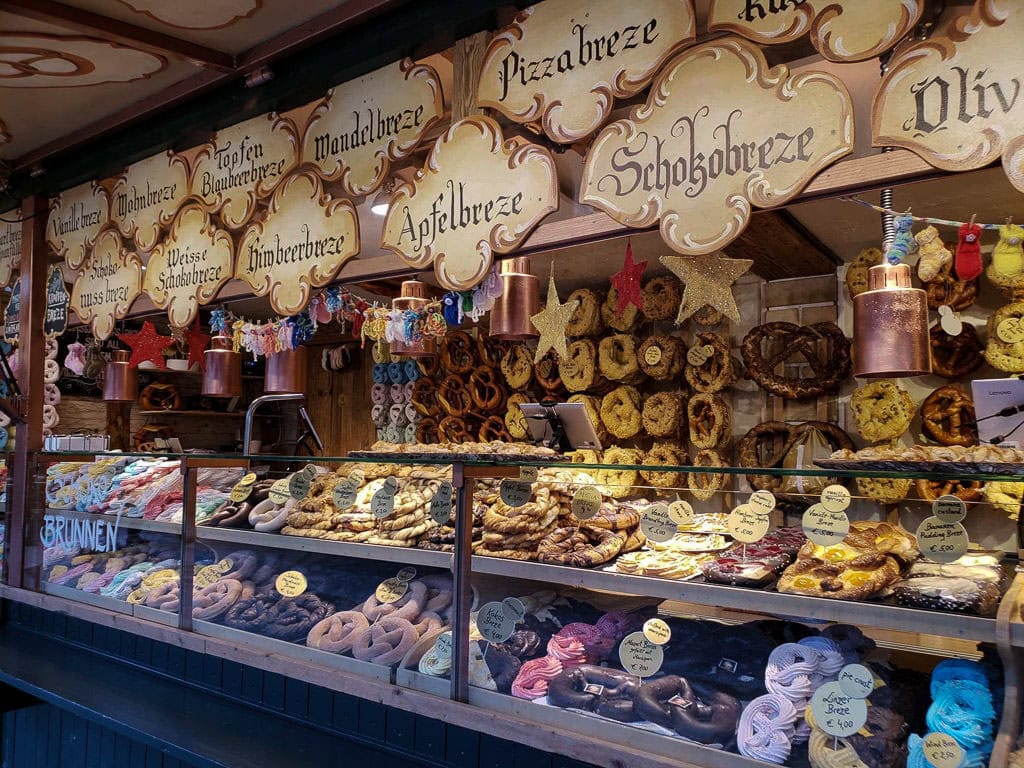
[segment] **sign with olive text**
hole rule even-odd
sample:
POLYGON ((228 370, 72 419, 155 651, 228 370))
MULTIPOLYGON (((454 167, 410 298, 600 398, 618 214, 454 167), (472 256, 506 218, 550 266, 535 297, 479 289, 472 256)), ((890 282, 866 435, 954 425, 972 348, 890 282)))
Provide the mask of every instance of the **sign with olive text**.
POLYGON ((247 224, 255 210, 258 199, 268 196, 298 162, 296 127, 288 120, 275 113, 267 113, 216 132, 211 141, 201 147, 195 158, 191 181, 191 193, 203 202, 211 212, 218 211, 224 226, 237 230, 247 224))
POLYGON ((124 318, 132 304, 141 292, 142 274, 142 264, 138 254, 126 249, 117 230, 110 226, 99 235, 74 284, 71 295, 71 307, 84 324, 91 324, 93 334, 100 340, 108 338, 114 330, 115 321, 124 318))
POLYGON ((46 287, 46 308, 44 320, 44 335, 48 338, 56 338, 63 334, 67 327, 70 298, 60 265, 52 265, 48 273, 46 287))
POLYGON ((494 252, 508 253, 514 250, 546 215, 558 209, 559 199, 555 163, 549 150, 520 140, 504 141, 500 126, 489 117, 473 116, 453 124, 436 142, 423 169, 418 171, 413 181, 396 188, 383 228, 382 247, 397 254, 405 263, 417 269, 433 265, 439 282, 448 290, 468 290, 481 281, 491 267, 494 252))
POLYGON ((199 307, 212 301, 222 286, 232 277, 234 262, 234 244, 229 234, 214 225, 204 207, 197 202, 187 204, 178 212, 164 240, 155 247, 147 265, 143 288, 156 306, 167 311, 171 326, 186 327, 192 324, 197 315, 199 307))
POLYGON ((162 227, 168 225, 179 207, 189 195, 189 181, 187 168, 184 160, 168 150, 130 165, 115 182, 111 196, 111 218, 125 238, 134 238, 137 249, 149 252, 158 242, 162 227))
POLYGON ((70 269, 79 269, 100 232, 110 219, 110 199, 105 188, 96 182, 88 182, 63 192, 50 200, 50 211, 47 223, 46 238, 47 245, 56 255, 63 256, 70 269))
POLYGON ((1024 192, 1024 79, 1018 61, 1021 37, 1024 33, 1024 9, 1015 0, 977 0, 971 13, 954 19, 943 31, 898 53, 892 60, 876 94, 872 110, 872 141, 875 146, 887 145, 908 148, 936 167, 952 171, 963 171, 985 167, 1002 156, 1003 167, 1013 186, 1024 192))
POLYGON ((645 88, 665 61, 696 39, 695 16, 691 0, 635 0, 629 3, 595 2, 588 0, 547 0, 522 11, 511 26, 501 31, 490 41, 477 92, 478 105, 497 109, 516 122, 540 125, 551 140, 565 144, 579 141, 600 127, 610 114, 615 99, 633 96, 645 88))
POLYGON ((404 59, 333 88, 311 113, 302 144, 302 162, 314 164, 325 180, 339 182, 346 195, 356 196, 370 194, 382 184, 392 163, 408 156, 418 145, 427 131, 440 120, 444 112, 441 80, 435 68, 404 59))
POLYGON ((768 207, 781 205, 796 195, 815 174, 853 149, 853 108, 849 92, 838 78, 825 72, 809 71, 790 77, 784 65, 769 69, 763 53, 754 45, 737 38, 726 38, 692 48, 675 57, 655 79, 647 103, 632 109, 629 118, 611 123, 600 132, 589 150, 581 184, 580 202, 598 207, 624 225, 644 229, 660 221, 661 235, 670 248, 687 255, 703 255, 719 250, 739 236, 750 220, 751 206, 768 207))
POLYGON ((17 343, 20 333, 21 282, 20 278, 12 285, 10 297, 4 311, 4 327, 3 336, 4 340, 10 343, 17 343))
POLYGON ((860 61, 878 56, 892 48, 917 24, 924 9, 925 0, 713 0, 709 16, 709 31, 722 31, 735 33, 760 44, 776 44, 792 42, 809 33, 812 46, 828 60, 840 62, 860 61))
MULTIPOLYGON (((11 284, 14 274, 19 270, 21 259, 22 225, 19 221, 10 221, 0 220, 0 288, 5 288, 11 284)), ((20 218, 17 209, 13 209, 5 215, 14 219, 20 218)))
POLYGON ((287 316, 296 314, 307 306, 313 290, 330 282, 346 261, 358 253, 360 247, 358 222, 353 204, 347 199, 335 199, 324 191, 319 177, 310 170, 298 170, 278 186, 271 198, 266 219, 251 224, 239 241, 235 276, 249 283, 258 296, 268 295, 275 312, 287 316))

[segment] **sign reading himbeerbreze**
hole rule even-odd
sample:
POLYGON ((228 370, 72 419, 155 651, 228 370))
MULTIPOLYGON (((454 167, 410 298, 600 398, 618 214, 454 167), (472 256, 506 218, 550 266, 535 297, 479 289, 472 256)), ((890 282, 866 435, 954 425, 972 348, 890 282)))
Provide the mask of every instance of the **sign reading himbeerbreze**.
POLYGON ((590 148, 583 173, 580 201, 603 210, 624 225, 641 228, 660 222, 661 235, 670 248, 687 255, 704 255, 721 249, 741 234, 749 221, 752 205, 767 207, 781 205, 796 195, 818 172, 853 149, 853 101, 841 80, 829 73, 809 71, 790 77, 784 65, 770 69, 761 50, 739 38, 727 38, 686 50, 670 62, 653 83, 647 103, 633 109, 628 119, 616 121, 603 129, 590 148))
POLYGON ((441 79, 434 68, 405 59, 333 88, 312 113, 303 139, 302 160, 315 165, 324 179, 339 182, 347 195, 356 196, 368 194, 382 185, 392 163, 409 155, 432 126, 440 120, 444 112, 441 79))
POLYGON ((191 181, 192 194, 202 200, 210 212, 219 211, 223 224, 232 229, 239 229, 248 223, 256 208, 257 200, 270 194, 279 182, 294 168, 298 161, 296 128, 290 121, 274 113, 268 113, 218 131, 210 142, 200 148, 195 157, 191 181))
POLYGON ((324 192, 320 179, 311 169, 297 170, 279 185, 271 198, 266 219, 252 224, 246 229, 238 244, 235 277, 247 281, 258 296, 268 295, 274 311, 282 315, 293 315, 305 308, 314 288, 323 286, 331 281, 347 260, 358 254, 360 247, 358 221, 353 204, 348 199, 334 198, 324 192))
POLYGON ((50 211, 47 223, 46 240, 48 247, 58 256, 62 256, 69 267, 76 270, 80 268, 97 236, 110 219, 110 205, 107 190, 97 182, 88 182, 63 192, 50 201, 50 211))
POLYGON ((383 228, 382 247, 397 254, 404 262, 418 269, 433 265, 439 281, 448 290, 468 290, 482 280, 490 268, 494 252, 511 253, 544 217, 559 207, 555 162, 547 149, 520 140, 504 141, 500 126, 490 117, 473 116, 453 124, 436 142, 423 169, 417 171, 415 179, 396 188, 383 228))
POLYGON ((4 218, 11 217, 12 221, 0 220, 0 288, 10 286, 14 275, 20 269, 22 234, 22 223, 13 219, 21 219, 16 208, 6 214, 4 218))
POLYGON ((185 205, 175 218, 164 240, 155 247, 147 265, 143 288, 157 307, 167 310, 171 325, 179 328, 190 326, 196 317, 199 306, 211 302, 220 289, 233 275, 234 257, 234 243, 229 234, 215 226, 201 204, 193 202, 185 205))
POLYGON ((941 169, 960 172, 984 167, 1000 157, 1009 180, 1019 190, 1024 192, 1024 74, 1019 64, 1020 41, 1024 35, 1024 9, 1014 0, 978 0, 971 13, 956 18, 940 33, 895 55, 874 99, 872 114, 873 144, 906 147, 941 169))
POLYGON ((133 164, 115 181, 111 197, 111 217, 124 238, 133 238, 138 249, 149 252, 158 242, 162 227, 167 226, 189 193, 189 179, 186 165, 183 159, 171 152, 163 152, 133 164))
POLYGON ((879 56, 893 47, 919 22, 926 0, 712 0, 709 16, 709 30, 733 32, 761 44, 791 43, 809 32, 812 45, 827 59, 840 62, 859 61, 879 56))
POLYGON ((630 2, 595 2, 591 0, 546 0, 521 12, 512 25, 498 33, 489 44, 477 94, 478 104, 496 109, 519 123, 539 124, 550 139, 563 143, 577 142, 599 128, 609 115, 615 98, 631 97, 646 87, 664 62, 695 40, 695 16, 691 0, 634 0, 630 2))
POLYGON ((142 266, 139 254, 126 249, 116 228, 108 227, 98 236, 89 256, 84 262, 72 289, 71 306, 83 323, 91 324, 93 333, 100 340, 108 338, 114 330, 115 320, 124 318, 134 301, 141 292, 142 266))

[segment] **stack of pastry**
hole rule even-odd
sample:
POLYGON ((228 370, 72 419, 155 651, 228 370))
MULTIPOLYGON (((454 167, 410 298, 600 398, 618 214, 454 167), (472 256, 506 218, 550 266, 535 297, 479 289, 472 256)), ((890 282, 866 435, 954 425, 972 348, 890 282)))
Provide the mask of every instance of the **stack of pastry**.
POLYGON ((483 516, 483 536, 481 541, 473 547, 473 554, 523 560, 535 560, 537 556, 537 544, 557 527, 560 509, 548 486, 537 482, 530 499, 524 506, 512 507, 502 500, 498 489, 489 490, 484 499, 485 508, 483 516))

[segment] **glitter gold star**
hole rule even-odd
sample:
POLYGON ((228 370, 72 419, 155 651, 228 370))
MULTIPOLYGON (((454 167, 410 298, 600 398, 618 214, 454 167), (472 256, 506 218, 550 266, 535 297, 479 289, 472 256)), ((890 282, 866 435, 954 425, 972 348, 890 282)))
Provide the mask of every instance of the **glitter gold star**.
POLYGON ((560 358, 565 358, 567 354, 567 347, 566 328, 579 303, 577 299, 564 304, 560 303, 553 274, 549 279, 547 298, 545 309, 535 315, 531 316, 531 321, 540 334, 537 350, 535 356, 535 363, 539 362, 550 349, 554 349, 560 358))
POLYGON ((732 291, 732 284, 752 267, 754 261, 746 259, 732 259, 718 253, 709 255, 693 257, 668 255, 660 257, 661 262, 677 276, 685 286, 676 321, 678 326, 705 305, 713 307, 734 322, 740 322, 740 315, 732 291))

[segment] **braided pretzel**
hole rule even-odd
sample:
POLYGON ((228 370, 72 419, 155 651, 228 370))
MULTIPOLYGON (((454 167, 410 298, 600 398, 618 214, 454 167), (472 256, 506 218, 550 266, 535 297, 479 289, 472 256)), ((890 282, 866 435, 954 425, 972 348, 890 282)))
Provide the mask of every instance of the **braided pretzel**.
POLYGON ((787 399, 805 399, 836 391, 851 371, 850 343, 836 323, 823 322, 802 326, 786 322, 774 322, 757 326, 742 340, 741 353, 750 378, 768 392, 787 399), (778 367, 794 356, 800 356, 808 365, 815 376, 808 378, 776 372, 778 367), (774 344, 774 351, 767 356, 762 348, 765 341, 774 344))
POLYGON ((495 414, 486 418, 480 427, 478 435, 480 442, 489 442, 494 441, 507 442, 511 441, 512 437, 507 430, 504 418, 495 414))
POLYGON ((477 338, 477 344, 476 344, 478 359, 482 365, 495 369, 499 368, 502 357, 503 358, 505 345, 501 340, 480 333, 477 338))
POLYGON ((626 538, 608 529, 581 527, 557 528, 538 542, 537 549, 538 558, 541 562, 581 567, 593 567, 607 562, 620 553, 626 538))
POLYGON ((685 370, 685 378, 692 388, 698 392, 707 393, 717 392, 730 386, 735 381, 736 375, 730 354, 728 343, 718 334, 710 332, 702 332, 695 335, 693 347, 703 347, 708 346, 712 348, 712 354, 701 366, 691 365, 688 360, 685 370))
POLYGON ((437 399, 444 411, 450 416, 461 418, 465 417, 473 407, 472 397, 466 386, 465 381, 457 375, 449 375, 443 379, 437 391, 437 399))
POLYGON ((333 606, 321 600, 317 595, 308 592, 293 598, 284 597, 274 602, 266 613, 261 631, 271 637, 290 642, 303 640, 314 626, 333 612, 333 606))
POLYGON ((954 311, 962 311, 967 309, 976 301, 978 292, 978 280, 964 281, 958 279, 953 273, 953 265, 951 261, 945 265, 934 279, 923 284, 927 297, 927 302, 930 309, 935 310, 944 305, 950 306, 954 311))
POLYGON ((318 622, 310 631, 306 639, 306 643, 309 647, 316 648, 327 652, 339 654, 350 651, 358 637, 369 631, 369 621, 363 613, 354 610, 338 612, 318 622))
POLYGON ((939 444, 967 446, 977 444, 977 436, 973 398, 958 385, 946 385, 932 392, 923 402, 921 406, 922 431, 939 444))
POLYGON ((465 375, 472 371, 475 363, 475 343, 468 333, 461 331, 451 331, 443 338, 441 350, 441 357, 444 370, 451 374, 465 375))
POLYGON ((507 396, 504 388, 501 383, 500 375, 496 369, 484 366, 473 371, 469 378, 469 390, 474 406, 481 411, 492 413, 502 410, 507 396))
POLYGON ((732 414, 728 403, 718 394, 694 394, 687 403, 687 416, 690 440, 697 449, 716 448, 729 442, 732 430, 732 414))
POLYGON ((527 388, 533 376, 533 356, 526 344, 512 344, 502 357, 500 367, 503 375, 510 388, 514 390, 522 390, 527 388))
POLYGON ((420 638, 416 630, 409 620, 388 615, 372 626, 369 630, 357 636, 352 648, 352 654, 357 659, 385 665, 397 664, 420 638))
POLYGON ((951 336, 944 331, 939 323, 929 329, 933 373, 951 379, 959 379, 968 376, 983 364, 982 346, 975 327, 965 322, 959 335, 951 336))

